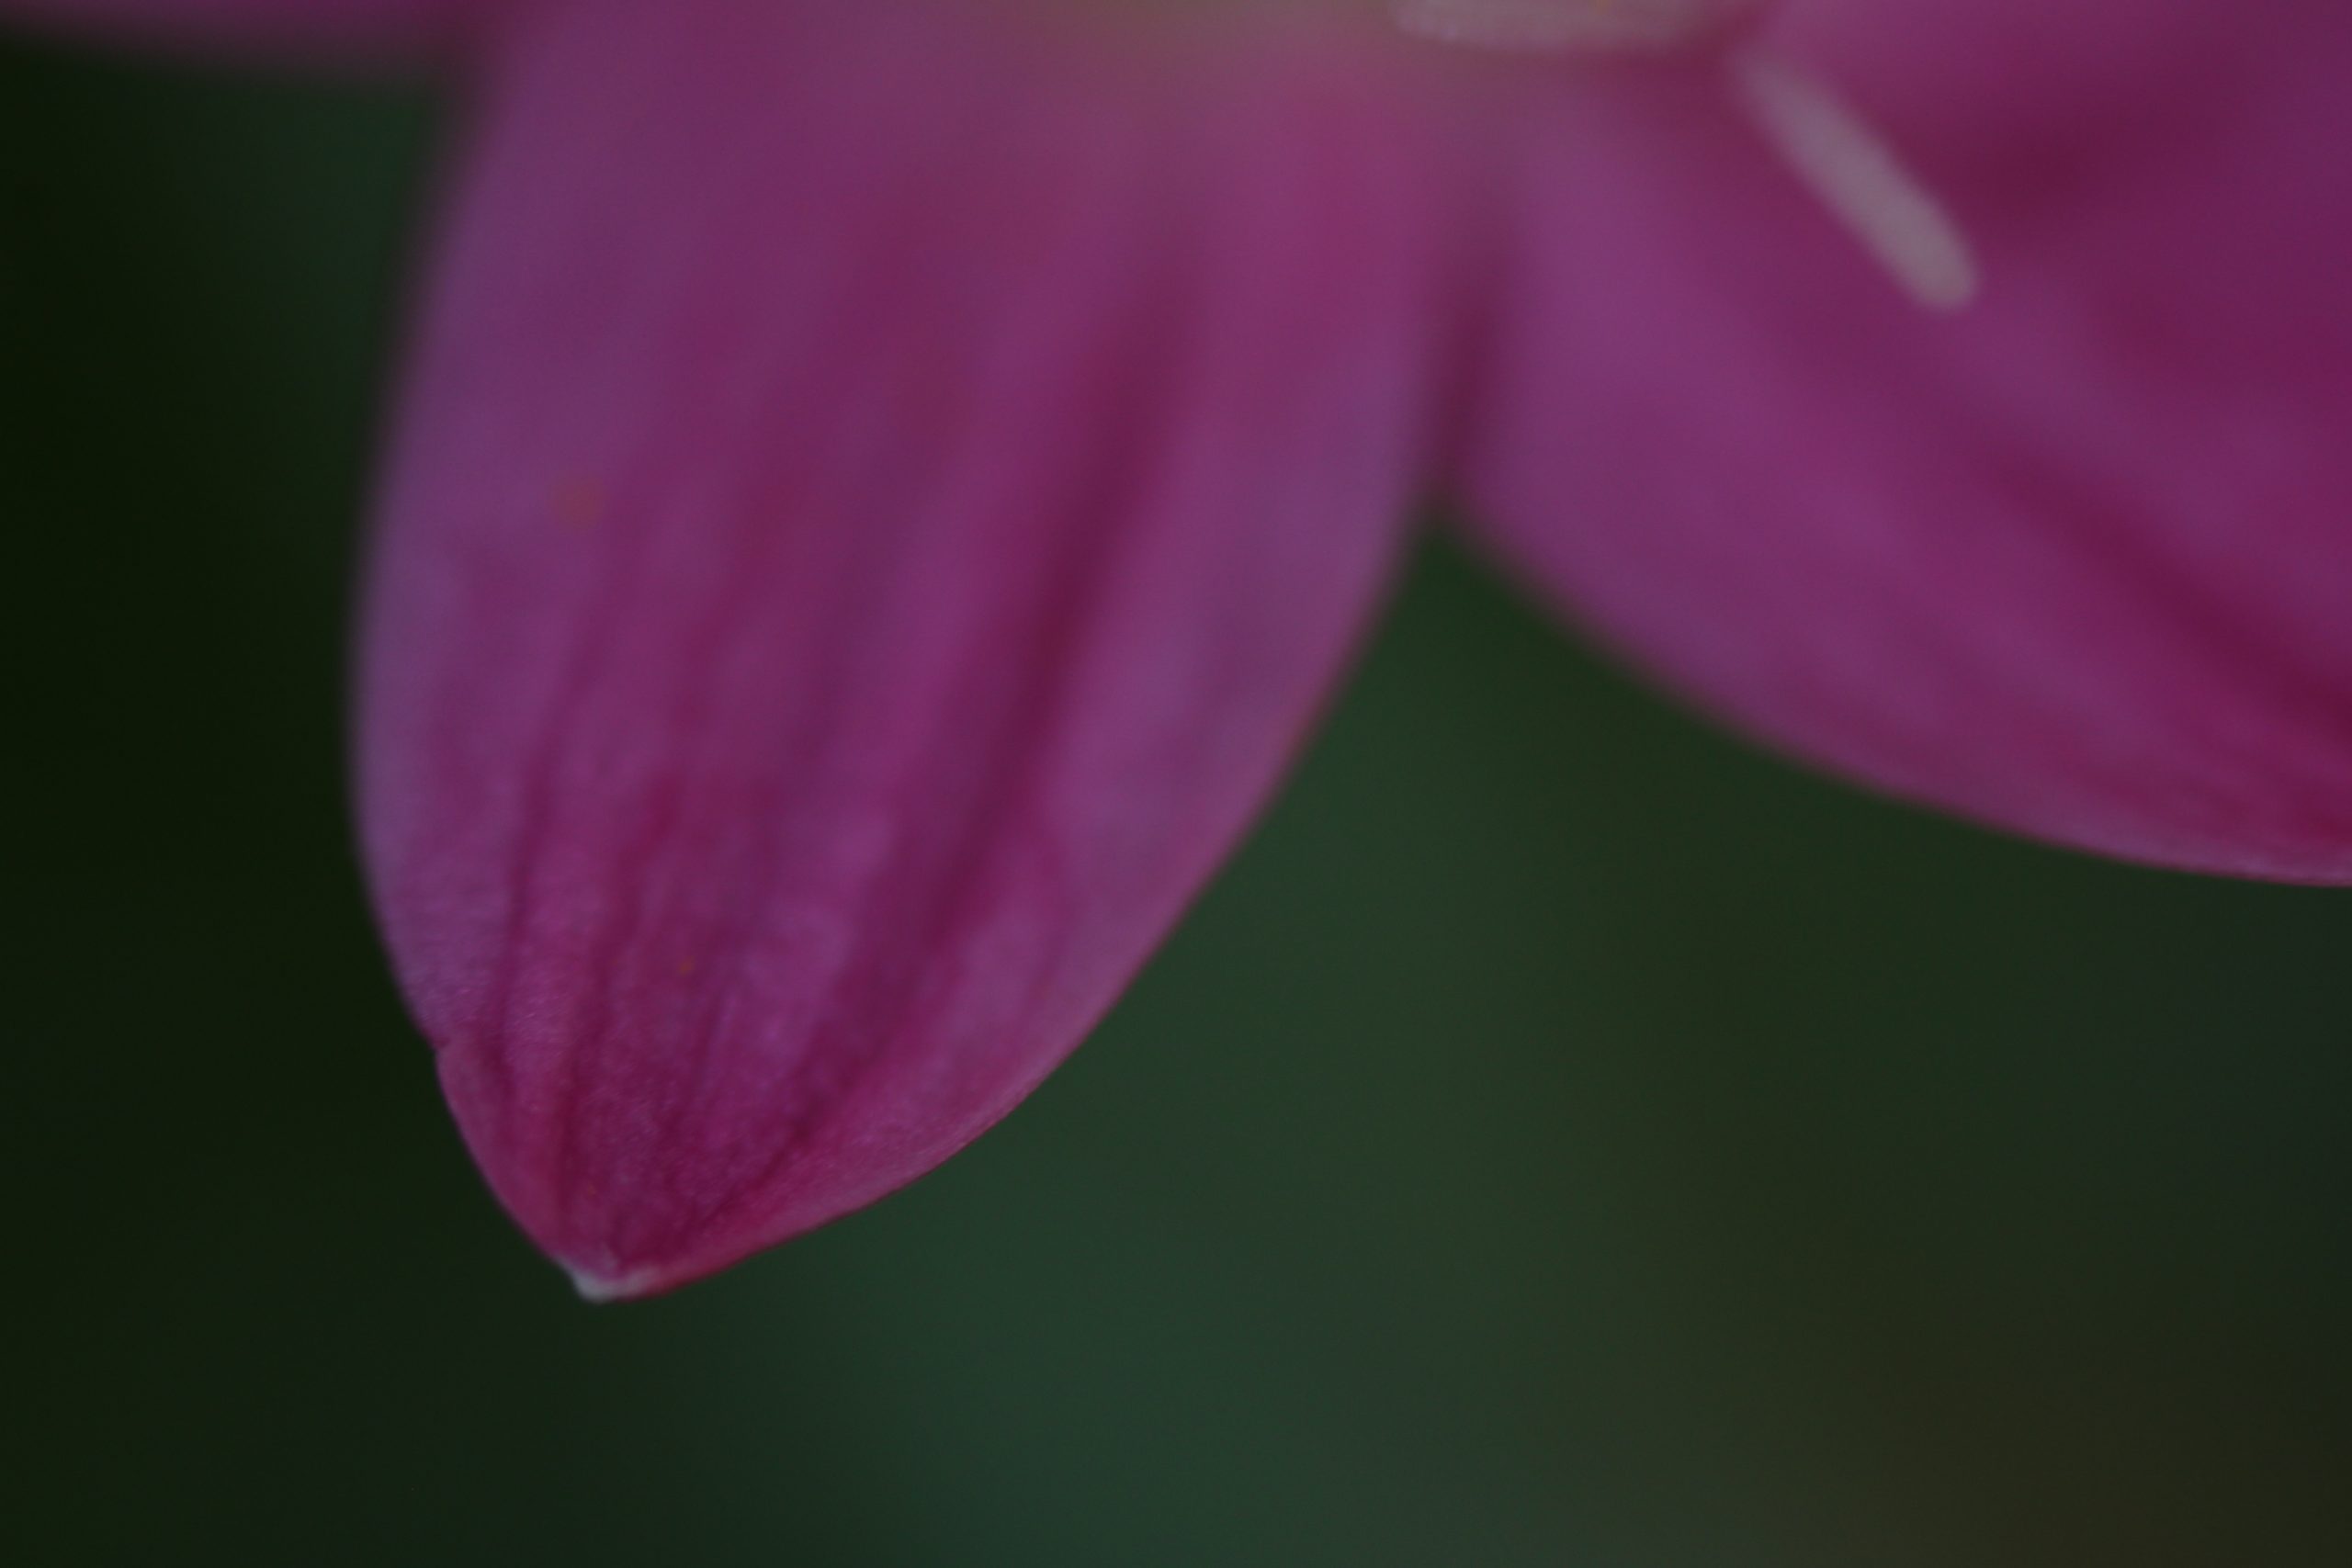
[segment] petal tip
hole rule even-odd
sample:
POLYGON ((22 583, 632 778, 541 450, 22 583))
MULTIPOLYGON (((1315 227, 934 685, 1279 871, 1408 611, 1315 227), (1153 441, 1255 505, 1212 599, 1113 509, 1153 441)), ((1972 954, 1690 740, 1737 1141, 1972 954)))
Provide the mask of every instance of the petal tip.
POLYGON ((664 1280, 656 1270, 642 1269, 609 1273, 559 1261, 582 1300, 594 1305, 643 1299, 662 1292, 672 1281, 664 1280))

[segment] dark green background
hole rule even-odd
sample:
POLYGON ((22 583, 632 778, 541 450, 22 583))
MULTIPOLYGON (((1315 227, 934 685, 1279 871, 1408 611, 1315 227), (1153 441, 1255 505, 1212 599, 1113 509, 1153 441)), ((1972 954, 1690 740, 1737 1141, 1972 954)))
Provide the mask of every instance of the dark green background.
POLYGON ((1282 807, 1089 1050, 975 1152, 883 1207, 672 1300, 591 1310, 506 1227, 469 1170, 372 944, 343 818, 339 657, 366 448, 431 130, 422 99, 103 62, 19 46, 0 51, 0 506, 11 661, 6 1071, 7 1456, 0 1551, 15 1562, 1592 1565, 1672 1568, 2352 1562, 2351 895, 2216 884, 2094 863, 1950 826, 1786 769, 1629 685, 1444 547, 1430 549, 1363 674, 1282 807))

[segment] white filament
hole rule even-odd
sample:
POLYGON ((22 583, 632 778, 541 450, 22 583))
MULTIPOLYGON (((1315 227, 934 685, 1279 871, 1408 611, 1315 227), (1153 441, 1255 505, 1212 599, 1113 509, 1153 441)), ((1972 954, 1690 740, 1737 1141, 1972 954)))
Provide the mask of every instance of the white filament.
POLYGON ((1758 130, 1803 183, 1916 301, 1930 309, 1948 311, 1966 305, 1978 291, 1979 272, 1967 240, 1948 212, 1907 169, 1882 137, 1825 83, 1761 51, 1743 49, 1731 55, 1727 66, 1737 97, 1758 130))
POLYGON ((1733 25, 1761 11, 1765 0, 1385 0, 1396 25, 1408 32, 1450 43, 1521 52, 1644 55, 1724 44, 1724 66, 1734 99, 1792 173, 1908 296, 1925 308, 1951 311, 1969 303, 1978 289, 1978 270, 1969 244, 1952 218, 1868 121, 1825 82, 1756 47, 1725 41, 1733 25))

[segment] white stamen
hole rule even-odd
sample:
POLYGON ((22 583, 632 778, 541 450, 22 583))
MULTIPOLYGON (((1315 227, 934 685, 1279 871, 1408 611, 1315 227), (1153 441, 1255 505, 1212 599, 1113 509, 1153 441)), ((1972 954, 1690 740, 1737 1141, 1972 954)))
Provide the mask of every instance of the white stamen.
POLYGON ((1970 246, 1954 220, 1869 122, 1827 84, 1758 48, 1726 39, 1732 26, 1762 11, 1768 0, 1385 0, 1401 29, 1441 41, 1511 51, 1575 55, 1660 53, 1719 47, 1732 96, 1791 172, 1916 302, 1928 309, 1951 311, 1967 304, 1978 290, 1978 271, 1970 246))
POLYGON ((1915 300, 1931 310, 1955 310, 1973 299, 1980 284, 1973 254, 1955 221, 1866 120, 1823 82, 1759 51, 1742 49, 1732 52, 1725 66, 1739 99, 1757 127, 1792 170, 1915 300))

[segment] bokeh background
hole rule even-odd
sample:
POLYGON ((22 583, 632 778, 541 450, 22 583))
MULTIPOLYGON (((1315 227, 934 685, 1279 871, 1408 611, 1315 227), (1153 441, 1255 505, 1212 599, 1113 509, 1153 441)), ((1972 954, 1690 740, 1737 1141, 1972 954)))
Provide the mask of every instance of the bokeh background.
POLYGON ((341 660, 366 463, 438 120, 420 93, 235 77, 0 43, 0 495, 9 676, 6 1381, 0 1551, 15 1563, 1604 1565, 1608 1568, 2305 1565, 2352 1561, 2352 895, 2200 882, 2021 846, 1861 796, 1761 756, 1626 681, 1442 542, 1429 548, 1369 663, 1281 807, 1093 1043, 970 1155, 884 1206, 671 1300, 590 1309, 507 1228, 469 1171, 373 943, 343 816, 341 660))

